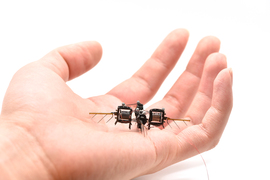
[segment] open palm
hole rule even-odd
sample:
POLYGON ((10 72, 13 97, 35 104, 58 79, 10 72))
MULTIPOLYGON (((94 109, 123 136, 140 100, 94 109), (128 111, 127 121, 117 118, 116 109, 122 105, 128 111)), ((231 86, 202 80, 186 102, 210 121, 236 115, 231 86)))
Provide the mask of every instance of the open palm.
POLYGON ((123 102, 132 103, 139 101, 144 104, 153 97, 166 77, 175 65, 184 49, 188 40, 188 32, 182 29, 178 29, 169 34, 153 54, 151 58, 129 79, 120 84, 104 95, 83 99, 77 95, 66 85, 66 81, 76 78, 96 65, 100 59, 102 54, 101 46, 96 42, 84 42, 59 48, 51 52, 40 60, 27 65, 17 72, 11 82, 4 99, 1 117, 5 121, 13 124, 24 129, 37 141, 45 156, 40 159, 43 163, 46 170, 51 178, 58 179, 130 179, 145 174, 152 173, 187 158, 197 154, 196 150, 190 143, 194 144, 201 152, 211 149, 217 144, 226 125, 232 106, 232 74, 230 69, 226 69, 226 57, 218 52, 220 43, 216 37, 206 37, 200 41, 186 69, 162 100, 148 108, 165 107, 167 116, 173 118, 188 117, 192 120, 187 127, 179 129, 172 129, 168 127, 161 129, 155 128, 148 131, 147 138, 134 130, 129 130, 127 126, 122 124, 113 125, 113 121, 107 124, 103 122, 97 123, 98 118, 91 119, 88 112, 110 112, 123 102))

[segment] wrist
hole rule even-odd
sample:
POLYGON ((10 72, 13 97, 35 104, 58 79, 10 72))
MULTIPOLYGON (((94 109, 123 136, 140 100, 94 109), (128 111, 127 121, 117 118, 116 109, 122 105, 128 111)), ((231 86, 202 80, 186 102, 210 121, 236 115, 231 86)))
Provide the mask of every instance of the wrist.
POLYGON ((36 139, 28 133, 25 129, 9 123, 4 122, 0 117, 0 169, 1 179, 10 180, 8 179, 17 180, 24 180, 40 179, 42 180, 53 179, 50 169, 50 162, 42 149, 39 145, 36 139))

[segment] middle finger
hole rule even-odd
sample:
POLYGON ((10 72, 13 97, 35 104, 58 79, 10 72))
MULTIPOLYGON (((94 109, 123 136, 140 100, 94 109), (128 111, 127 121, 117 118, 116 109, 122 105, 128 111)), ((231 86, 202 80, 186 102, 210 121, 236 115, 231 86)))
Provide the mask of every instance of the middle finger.
POLYGON ((202 39, 198 44, 185 70, 178 79, 162 100, 154 104, 149 108, 155 108, 157 107, 166 109, 166 113, 168 117, 175 118, 179 118, 185 115, 198 89, 200 82, 205 62, 207 57, 211 54, 219 51, 220 46, 220 42, 216 37, 209 36, 202 39))

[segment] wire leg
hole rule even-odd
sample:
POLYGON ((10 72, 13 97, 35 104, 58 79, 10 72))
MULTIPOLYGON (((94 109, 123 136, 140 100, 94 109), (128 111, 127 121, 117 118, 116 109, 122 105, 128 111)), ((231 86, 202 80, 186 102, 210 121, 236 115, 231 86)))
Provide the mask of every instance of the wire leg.
POLYGON ((143 124, 142 126, 144 130, 144 136, 146 137, 148 134, 147 129, 143 124))
POLYGON ((173 121, 179 129, 180 129, 180 128, 176 122, 174 121, 173 121))
POLYGON ((169 123, 167 119, 167 123, 172 129, 172 127, 169 123))
POLYGON ((137 124, 140 124, 140 128, 139 128, 144 137, 148 136, 147 135, 147 127, 145 126, 144 125, 142 121, 140 119, 140 123, 137 124))
POLYGON ((94 114, 94 116, 90 119, 92 119, 98 114, 94 114))
POLYGON ((98 122, 98 123, 102 120, 107 116, 107 114, 101 118, 98 122))
POLYGON ((113 118, 113 114, 108 121, 105 123, 107 123, 113 118))
POLYGON ((188 126, 186 122, 184 121, 182 122, 184 122, 186 126, 188 126))

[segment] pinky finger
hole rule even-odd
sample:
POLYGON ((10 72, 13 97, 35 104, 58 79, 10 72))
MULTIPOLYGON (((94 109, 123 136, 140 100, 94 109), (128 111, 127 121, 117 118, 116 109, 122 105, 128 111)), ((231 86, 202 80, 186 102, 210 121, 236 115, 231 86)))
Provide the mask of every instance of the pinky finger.
MULTIPOLYGON (((161 154, 168 153, 167 158, 165 164, 172 164, 191 157, 198 154, 211 149, 215 147, 219 141, 222 134, 228 121, 231 111, 233 102, 232 93, 232 71, 229 69, 223 69, 218 74, 214 81, 212 101, 211 106, 208 110, 203 118, 202 123, 197 125, 192 125, 185 129, 175 136, 177 138, 165 138, 168 131, 159 131, 160 133, 164 133, 163 136, 158 136, 158 140, 155 144, 159 155, 161 154), (163 148, 165 143, 167 144, 166 148, 163 148), (176 148, 174 144, 179 144, 176 148), (170 144, 172 148, 168 148, 170 144)), ((161 168, 164 168, 161 163, 160 164, 161 168)), ((158 131, 152 131, 153 133, 158 131)), ((152 135, 152 141, 154 138, 152 135)), ((160 167, 156 168, 160 170, 160 167)))
POLYGON ((204 116, 202 123, 200 126, 203 131, 204 135, 207 135, 204 137, 207 137, 205 144, 209 144, 208 145, 204 150, 208 150, 216 146, 224 130, 229 118, 232 108, 233 104, 232 81, 232 70, 230 69, 223 69, 218 75, 214 82, 214 85, 212 101, 211 106, 204 116))
MULTIPOLYGON (((217 145, 222 134, 228 121, 231 111, 233 103, 232 84, 232 73, 231 69, 224 69, 219 73, 214 81, 212 101, 211 106, 208 110, 203 118, 202 123, 197 125, 191 126, 187 128, 178 134, 178 137, 181 142, 184 142, 196 147, 200 151, 198 152, 203 152, 209 150, 213 148, 217 145)), ((197 154, 196 150, 191 151, 192 146, 186 146, 190 148, 185 149, 189 154, 187 158, 197 154)))

